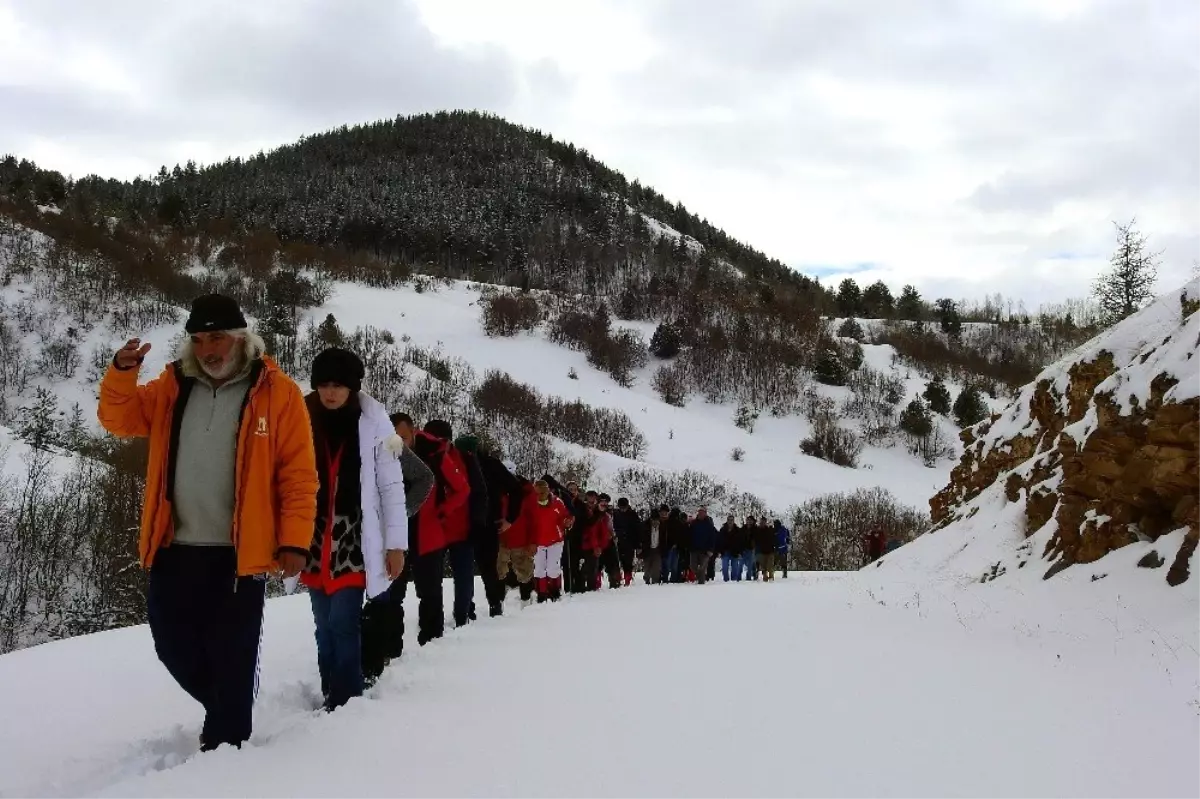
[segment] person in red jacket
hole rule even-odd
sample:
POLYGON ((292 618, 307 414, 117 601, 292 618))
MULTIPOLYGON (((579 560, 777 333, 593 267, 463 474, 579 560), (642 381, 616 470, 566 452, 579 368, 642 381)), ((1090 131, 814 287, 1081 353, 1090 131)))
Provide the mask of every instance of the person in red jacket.
POLYGON ((419 599, 418 614, 419 629, 418 642, 421 646, 444 635, 443 575, 447 544, 452 541, 465 542, 469 520, 465 507, 469 498, 469 486, 466 474, 456 469, 453 460, 447 456, 450 442, 416 429, 411 418, 405 414, 395 414, 395 430, 405 443, 433 472, 435 479, 434 488, 409 524, 409 557, 404 573, 392 586, 389 592, 388 606, 399 616, 396 622, 399 629, 403 629, 403 604, 409 581, 413 582, 419 599))
POLYGON ((562 571, 561 560, 565 533, 572 525, 574 521, 565 504, 556 497, 552 496, 547 481, 539 480, 534 484, 535 500, 522 510, 527 512, 527 521, 532 539, 537 548, 534 560, 534 577, 537 593, 537 602, 558 601, 561 596, 562 584, 562 571))
POLYGON ((880 527, 875 527, 863 537, 864 565, 868 565, 874 562, 883 556, 887 546, 888 538, 886 532, 880 527))
MULTIPOLYGON (((469 538, 472 526, 472 505, 478 498, 473 496, 467 463, 462 454, 451 442, 453 434, 451 425, 446 421, 434 419, 427 422, 419 436, 432 437, 432 464, 436 479, 434 493, 438 500, 437 506, 454 583, 453 617, 456 627, 465 626, 470 620, 475 584, 474 548, 469 538)), ((486 514, 486 496, 482 496, 484 512, 486 514)), ((416 451, 421 454, 420 443, 416 451)))
POLYGON ((584 516, 584 527, 581 538, 583 564, 581 569, 582 575, 582 590, 587 591, 599 590, 601 577, 598 570, 600 557, 613 538, 612 523, 608 511, 607 495, 601 495, 594 491, 588 491, 586 495, 587 510, 584 516))
MULTIPOLYGON (((501 526, 499 533, 499 549, 496 566, 498 578, 504 582, 510 573, 515 577, 522 602, 528 604, 531 600, 534 587, 534 559, 538 545, 533 541, 530 520, 533 504, 538 500, 535 484, 523 478, 518 477, 522 485, 523 497, 520 510, 515 520, 506 526, 501 526)), ((501 518, 508 516, 508 496, 501 496, 501 518)))

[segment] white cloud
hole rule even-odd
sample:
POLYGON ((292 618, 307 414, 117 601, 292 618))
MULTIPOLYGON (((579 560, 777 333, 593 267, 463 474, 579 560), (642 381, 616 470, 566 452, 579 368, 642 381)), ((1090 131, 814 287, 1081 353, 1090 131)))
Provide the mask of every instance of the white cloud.
POLYGON ((0 147, 77 174, 88 171, 127 176, 191 157, 203 161, 249 152, 338 124, 447 107, 481 107, 570 140, 772 256, 804 269, 875 264, 856 278, 917 283, 926 293, 959 296, 1000 290, 1034 303, 1084 293, 1112 247, 1111 221, 1135 217, 1164 255, 1162 289, 1183 281, 1200 252, 1200 62, 1194 46, 1200 8, 1193 0, 1082 0, 1008 3, 748 0, 736 6, 722 0, 508 0, 447 0, 235 3, 230 0, 172 5, 136 0, 107 4, 0 0, 0 103, 8 112, 0 122, 0 147))

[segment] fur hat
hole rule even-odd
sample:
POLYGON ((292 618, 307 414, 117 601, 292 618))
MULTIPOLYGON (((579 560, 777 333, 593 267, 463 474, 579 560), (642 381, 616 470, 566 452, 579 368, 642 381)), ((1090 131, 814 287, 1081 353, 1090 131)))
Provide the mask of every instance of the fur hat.
POLYGON ((311 385, 315 391, 322 384, 333 383, 344 386, 354 392, 360 391, 365 373, 365 367, 357 355, 348 350, 334 347, 325 350, 316 356, 312 364, 311 385))

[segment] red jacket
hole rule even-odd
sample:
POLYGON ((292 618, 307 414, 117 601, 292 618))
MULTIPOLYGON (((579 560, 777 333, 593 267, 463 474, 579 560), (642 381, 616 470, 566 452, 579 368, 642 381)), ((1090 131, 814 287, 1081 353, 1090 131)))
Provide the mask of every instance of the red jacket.
MULTIPOLYGON (((531 483, 525 483, 522 489, 524 495, 519 515, 505 532, 500 534, 500 545, 506 548, 513 549, 527 547, 533 545, 530 521, 530 508, 537 504, 536 493, 531 483)), ((508 513, 508 495, 501 495, 501 519, 506 518, 508 513)))
POLYGON ((869 532, 864 538, 864 548, 869 558, 880 558, 885 552, 887 541, 887 535, 883 530, 878 528, 869 532))
POLYGON ((585 527, 582 534, 582 545, 585 551, 603 550, 611 543, 613 535, 612 520, 609 513, 596 510, 588 513, 583 520, 585 527))
POLYGON ((465 541, 468 537, 471 525, 469 500, 470 494, 470 484, 466 465, 459 451, 446 441, 446 451, 442 461, 442 473, 436 477, 444 482, 446 487, 444 503, 441 508, 443 523, 447 545, 465 541))
POLYGON ((440 462, 440 468, 434 468, 435 487, 421 507, 417 521, 417 534, 418 554, 423 555, 442 549, 450 544, 466 540, 470 528, 469 507, 469 482, 465 466, 459 454, 445 441, 421 432, 416 432, 418 440, 415 450, 432 468, 440 462))
POLYGON ((525 503, 521 515, 527 516, 528 531, 533 543, 540 547, 550 546, 563 541, 567 521, 571 516, 564 503, 556 497, 551 496, 547 504, 543 505, 534 497, 532 501, 525 503))

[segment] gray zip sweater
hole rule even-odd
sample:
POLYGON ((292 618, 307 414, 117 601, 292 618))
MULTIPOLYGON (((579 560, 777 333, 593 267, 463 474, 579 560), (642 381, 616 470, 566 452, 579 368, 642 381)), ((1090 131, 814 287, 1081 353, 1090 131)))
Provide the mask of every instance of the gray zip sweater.
POLYGON ((216 389, 203 377, 197 378, 189 394, 181 422, 176 458, 176 475, 173 506, 174 522, 174 542, 183 545, 214 546, 232 546, 232 531, 236 485, 236 452, 240 413, 250 387, 248 366, 238 376, 216 389))

